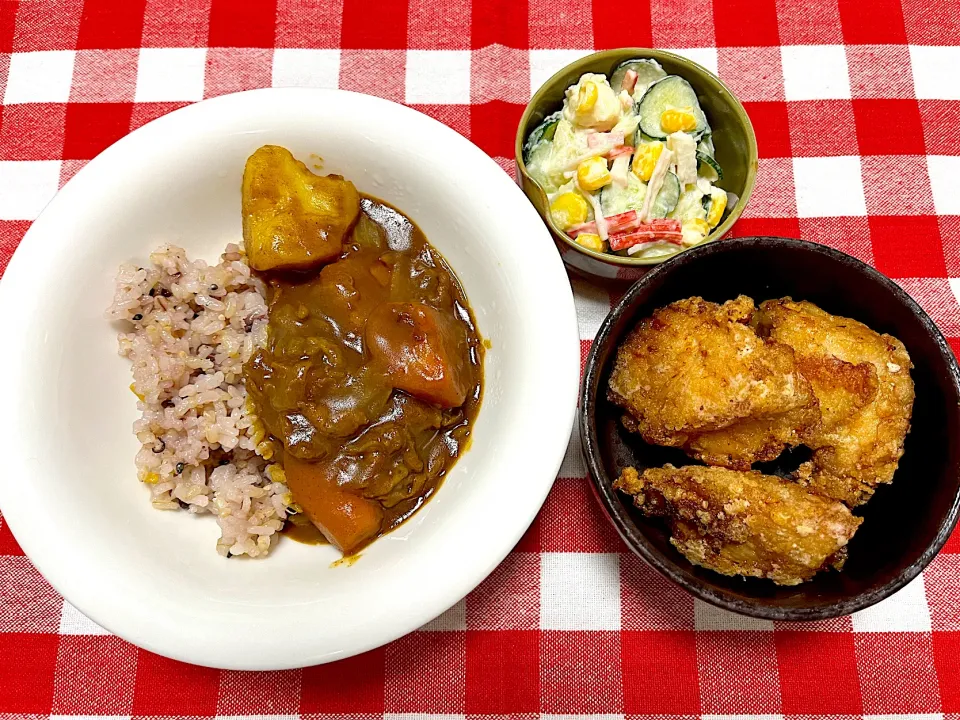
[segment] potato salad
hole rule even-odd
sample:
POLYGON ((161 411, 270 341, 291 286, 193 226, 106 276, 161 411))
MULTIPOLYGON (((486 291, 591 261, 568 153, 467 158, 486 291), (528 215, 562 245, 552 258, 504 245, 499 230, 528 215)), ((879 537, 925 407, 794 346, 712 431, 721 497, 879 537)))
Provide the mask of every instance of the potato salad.
POLYGON ((715 157, 711 127, 690 84, 681 77, 667 74, 653 59, 635 59, 619 65, 609 77, 588 72, 566 90, 562 109, 544 119, 530 134, 524 146, 524 161, 530 175, 548 194, 552 223, 588 250, 640 257, 662 257, 702 242, 737 199, 713 184, 724 177, 715 157))

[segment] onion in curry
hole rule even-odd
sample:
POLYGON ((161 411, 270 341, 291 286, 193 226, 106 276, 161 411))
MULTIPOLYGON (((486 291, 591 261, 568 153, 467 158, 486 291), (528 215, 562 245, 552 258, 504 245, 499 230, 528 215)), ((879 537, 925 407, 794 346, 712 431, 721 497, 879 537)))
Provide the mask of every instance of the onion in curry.
MULTIPOLYGON (((359 194, 352 183, 335 174, 320 178, 280 146, 263 146, 248 159, 242 185, 244 239, 250 265, 266 283, 269 308, 267 345, 253 355, 244 368, 247 389, 260 423, 279 450, 285 478, 296 504, 325 537, 348 556, 398 525, 419 509, 434 493, 467 444, 481 402, 483 346, 464 293, 450 267, 411 220, 384 202, 359 194)), ((290 534, 303 540, 311 535, 303 520, 294 515, 290 534)))

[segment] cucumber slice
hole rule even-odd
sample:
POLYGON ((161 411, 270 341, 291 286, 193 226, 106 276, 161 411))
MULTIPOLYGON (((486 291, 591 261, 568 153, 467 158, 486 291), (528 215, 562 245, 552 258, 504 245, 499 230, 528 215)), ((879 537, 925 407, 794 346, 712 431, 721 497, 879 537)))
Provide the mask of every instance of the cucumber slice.
POLYGON ((691 108, 696 121, 696 126, 690 134, 698 138, 708 129, 708 123, 696 97, 696 93, 687 81, 678 76, 671 75, 653 84, 644 94, 637 107, 637 113, 640 117, 640 130, 645 134, 657 139, 665 139, 668 134, 661 126, 660 119, 664 111, 670 108, 691 108))
POLYGON ((628 175, 628 182, 626 186, 621 186, 616 183, 612 183, 603 188, 600 196, 601 208, 605 217, 608 217, 632 210, 640 210, 643 205, 647 188, 646 184, 636 178, 628 175))
POLYGON ((531 132, 526 141, 523 149, 524 163, 529 162, 529 159, 535 149, 544 141, 552 141, 559 121, 561 119, 562 111, 558 111, 546 117, 542 123, 536 127, 531 132))
POLYGON ((618 94, 622 88, 622 82, 628 70, 633 70, 638 74, 635 88, 644 88, 668 75, 658 62, 652 59, 633 59, 624 62, 617 66, 610 77, 610 85, 618 94))
POLYGON ((671 243, 659 242, 650 244, 634 253, 630 255, 629 250, 639 247, 628 248, 625 252, 630 257, 653 258, 671 257, 683 249, 671 243))
POLYGON ((698 165, 698 174, 712 182, 716 182, 723 179, 723 172, 721 167, 717 161, 711 156, 704 153, 698 150, 696 154, 698 165))
POLYGON ((706 219, 706 212, 703 208, 702 201, 703 193, 698 189, 695 188, 682 192, 676 207, 669 215, 683 223, 696 219, 706 219))
POLYGON ((645 243, 639 246, 635 246, 618 251, 611 251, 613 254, 624 257, 638 257, 642 258, 667 257, 674 255, 682 249, 673 243, 659 242, 653 242, 651 243, 645 243), (632 254, 630 250, 636 250, 632 254))
POLYGON ((715 157, 715 149, 711 131, 707 130, 701 138, 696 149, 700 152, 711 157, 715 157))
POLYGON ((665 175, 663 184, 654 201, 651 207, 650 213, 650 217, 655 218, 664 218, 676 208, 681 194, 681 186, 678 178, 673 172, 669 172, 665 175))
POLYGON ((637 147, 643 143, 656 142, 659 140, 644 134, 639 128, 634 135, 634 147, 637 147))
POLYGON ((533 148, 530 153, 525 156, 524 161, 528 172, 533 179, 548 193, 555 192, 557 188, 550 178, 546 171, 546 167, 549 161, 553 147, 553 143, 542 142, 533 148))

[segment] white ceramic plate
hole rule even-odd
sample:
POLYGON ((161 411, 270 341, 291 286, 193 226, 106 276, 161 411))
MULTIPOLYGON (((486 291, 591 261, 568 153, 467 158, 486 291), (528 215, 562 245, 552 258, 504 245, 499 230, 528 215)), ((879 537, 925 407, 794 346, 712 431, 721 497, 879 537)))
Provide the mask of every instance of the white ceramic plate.
POLYGON ((579 340, 570 285, 544 224, 514 182, 486 155, 456 132, 413 110, 380 99, 341 91, 272 89, 225 96, 180 109, 131 133, 84 167, 55 198, 27 233, 0 283, 0 368, 5 396, 0 421, 0 509, 28 556, 54 587, 91 619, 127 640, 162 655, 197 664, 234 669, 279 669, 332 661, 379 646, 421 626, 460 600, 495 568, 533 520, 553 482, 568 443, 574 417, 579 373, 579 340), (480 332, 493 343, 486 357, 484 398, 470 450, 460 459, 433 500, 403 526, 370 546, 353 566, 331 567, 337 552, 283 540, 266 560, 225 560, 214 551, 218 532, 214 518, 153 510, 133 467, 137 444, 130 427, 137 415, 128 362, 116 355, 116 329, 101 318, 112 297, 113 276, 122 260, 141 259, 164 240, 182 244, 191 256, 215 261, 225 244, 241 238, 240 181, 246 157, 264 143, 282 144, 303 160, 313 153, 323 156, 325 172, 343 173, 363 191, 396 205, 416 221, 457 272, 474 310, 480 332))

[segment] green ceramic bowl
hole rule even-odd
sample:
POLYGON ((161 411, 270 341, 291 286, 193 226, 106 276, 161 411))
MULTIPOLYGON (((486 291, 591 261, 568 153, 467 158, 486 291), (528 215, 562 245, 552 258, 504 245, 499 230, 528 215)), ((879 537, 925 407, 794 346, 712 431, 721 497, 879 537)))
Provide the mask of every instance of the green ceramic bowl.
POLYGON ((518 178, 525 193, 543 217, 551 232, 566 265, 578 273, 598 279, 636 280, 652 267, 670 258, 635 258, 591 251, 580 246, 553 224, 548 209, 549 204, 545 193, 527 172, 523 159, 522 148, 529 133, 549 115, 562 107, 565 90, 587 72, 610 74, 621 62, 635 58, 651 58, 659 62, 667 73, 681 76, 692 85, 712 128, 717 160, 723 169, 724 178, 716 184, 740 198, 704 242, 708 242, 725 236, 748 203, 754 185, 758 163, 757 142, 751 123, 743 107, 726 85, 705 68, 681 56, 660 50, 641 48, 621 48, 594 53, 568 65, 552 76, 533 96, 521 118, 515 140, 515 156, 518 178))

